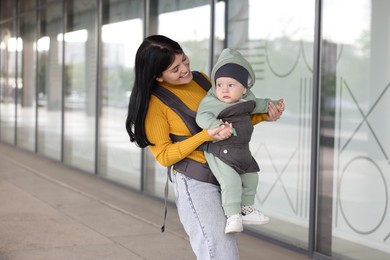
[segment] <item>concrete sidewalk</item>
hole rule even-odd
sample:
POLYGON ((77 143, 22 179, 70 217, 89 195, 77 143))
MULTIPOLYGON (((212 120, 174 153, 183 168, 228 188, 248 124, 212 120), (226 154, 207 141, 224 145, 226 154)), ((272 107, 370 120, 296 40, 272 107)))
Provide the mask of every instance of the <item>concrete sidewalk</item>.
MULTIPOLYGON (((164 233, 160 232, 164 205, 159 201, 96 177, 70 168, 58 163, 8 145, 0 143, 0 260, 34 260, 91 259, 95 260, 104 259, 116 260, 125 259, 136 260, 140 259, 157 260, 195 259, 186 235, 178 219, 177 212, 173 206, 169 206, 168 212, 167 229, 164 233)), ((241 259, 292 260, 310 259, 308 257, 246 235, 240 234, 240 249, 241 259)))

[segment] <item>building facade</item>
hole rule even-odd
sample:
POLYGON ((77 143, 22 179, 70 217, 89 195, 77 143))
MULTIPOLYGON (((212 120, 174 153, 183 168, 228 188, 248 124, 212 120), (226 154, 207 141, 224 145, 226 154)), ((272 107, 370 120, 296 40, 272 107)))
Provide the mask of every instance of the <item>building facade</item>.
MULTIPOLYGON (((260 179, 255 204, 273 220, 266 226, 247 228, 246 232, 312 256, 316 259, 390 259, 390 223, 389 200, 390 170, 390 121, 387 116, 390 100, 390 0, 195 0, 82 0, 0 0, 0 141, 57 161, 150 195, 163 198, 166 170, 157 164, 147 149, 141 149, 130 142, 124 127, 128 100, 132 87, 135 52, 145 36, 153 34, 163 34, 179 42, 191 60, 191 69, 209 73, 221 50, 226 47, 237 49, 250 61, 256 72, 256 85, 251 89, 258 96, 275 99, 284 98, 287 109, 278 122, 266 122, 256 126, 251 143, 251 149, 261 168, 260 179)), ((173 194, 169 194, 169 200, 174 201, 173 194)))

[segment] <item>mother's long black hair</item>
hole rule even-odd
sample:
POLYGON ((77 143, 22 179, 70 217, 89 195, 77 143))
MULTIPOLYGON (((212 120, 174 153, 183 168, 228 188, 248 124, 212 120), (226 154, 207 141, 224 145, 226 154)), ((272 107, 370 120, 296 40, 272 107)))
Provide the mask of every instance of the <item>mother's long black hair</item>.
POLYGON ((163 72, 173 63, 176 54, 182 54, 183 51, 180 45, 175 41, 167 37, 160 35, 153 35, 144 39, 137 51, 135 61, 135 78, 129 101, 128 112, 125 125, 131 142, 135 142, 138 146, 143 148, 149 145, 154 145, 146 138, 145 127, 145 118, 147 113, 149 101, 153 90, 158 84, 156 78, 161 76, 163 72))

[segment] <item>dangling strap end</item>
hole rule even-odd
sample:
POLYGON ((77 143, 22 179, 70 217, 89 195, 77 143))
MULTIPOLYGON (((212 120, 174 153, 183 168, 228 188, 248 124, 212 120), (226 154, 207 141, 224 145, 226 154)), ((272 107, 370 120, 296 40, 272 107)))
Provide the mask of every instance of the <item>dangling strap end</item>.
POLYGON ((169 185, 168 181, 171 180, 171 176, 170 175, 171 171, 171 167, 167 167, 167 177, 165 186, 164 195, 164 203, 165 208, 164 215, 163 224, 161 228, 161 232, 164 232, 165 230, 165 226, 167 215, 167 204, 169 189, 168 190, 169 185))

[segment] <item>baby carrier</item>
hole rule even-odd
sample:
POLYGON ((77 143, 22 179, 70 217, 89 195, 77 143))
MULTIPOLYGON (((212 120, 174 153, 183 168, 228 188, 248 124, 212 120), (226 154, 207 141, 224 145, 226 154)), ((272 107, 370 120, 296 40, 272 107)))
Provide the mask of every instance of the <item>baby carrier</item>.
MULTIPOLYGON (((259 171, 259 167, 249 151, 248 144, 249 140, 242 139, 242 134, 241 137, 243 144, 237 151, 237 140, 225 140, 217 143, 207 142, 198 147, 197 150, 201 150, 215 155, 235 169, 238 173, 242 174, 246 172, 252 172, 259 171), (227 150, 237 153, 235 157, 225 155, 227 150), (230 160, 240 155, 242 152, 242 157, 238 160, 234 161, 230 160)), ((203 163, 198 162, 188 158, 186 158, 171 166, 167 167, 167 179, 164 193, 165 207, 164 222, 161 231, 164 232, 165 228, 165 223, 167 212, 168 182, 170 180, 171 170, 172 166, 177 171, 193 179, 214 184, 219 185, 218 181, 212 173, 208 165, 203 163)), ((202 130, 195 121, 196 113, 187 107, 177 96, 167 89, 159 86, 153 90, 153 94, 174 111, 184 122, 190 131, 193 136, 202 130)), ((241 122, 251 122, 243 117, 234 117, 234 109, 233 107, 222 112, 223 118, 227 118, 236 125, 241 125, 240 130, 244 130, 246 138, 250 138, 253 128, 252 124, 249 125, 246 123, 241 124, 241 122)), ((193 71, 193 80, 205 90, 208 91, 212 84, 199 71, 193 71)), ((241 111, 246 113, 246 117, 249 117, 251 112, 257 104, 253 101, 248 101, 243 104, 239 104, 241 111)), ((169 136, 173 142, 176 142, 184 140, 189 137, 181 136, 171 135, 169 136)))

